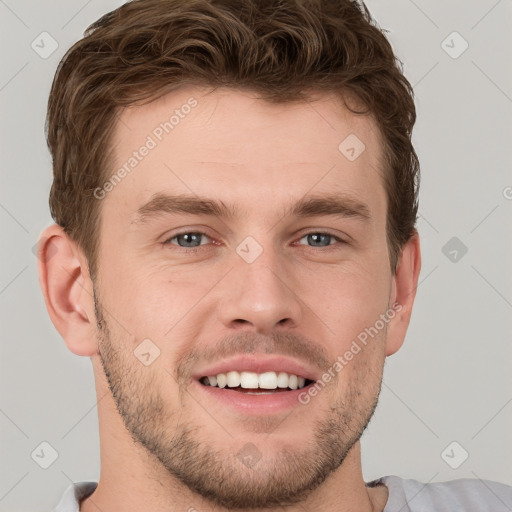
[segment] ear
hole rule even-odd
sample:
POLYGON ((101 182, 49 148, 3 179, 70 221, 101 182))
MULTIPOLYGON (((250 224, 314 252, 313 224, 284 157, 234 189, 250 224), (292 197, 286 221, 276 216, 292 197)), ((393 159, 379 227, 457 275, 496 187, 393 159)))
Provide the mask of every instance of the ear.
POLYGON ((38 263, 39 281, 49 315, 54 325, 66 343, 67 347, 74 353, 81 356, 91 356, 99 352, 96 339, 96 321, 94 309, 93 288, 86 259, 78 246, 64 231, 60 226, 53 224, 43 231, 38 240, 38 263))
POLYGON ((419 235, 415 229, 415 233, 403 247, 400 254, 396 272, 392 279, 389 307, 395 311, 395 317, 389 322, 387 330, 386 351, 386 356, 391 355, 398 351, 403 344, 410 319, 417 288, 419 275, 421 267, 421 257, 419 235))

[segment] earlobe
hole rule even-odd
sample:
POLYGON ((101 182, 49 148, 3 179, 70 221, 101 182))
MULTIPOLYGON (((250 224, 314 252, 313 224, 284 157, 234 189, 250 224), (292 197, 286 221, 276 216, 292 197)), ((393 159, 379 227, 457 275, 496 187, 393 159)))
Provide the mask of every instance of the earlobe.
POLYGON ((421 268, 421 256, 419 234, 416 232, 402 248, 399 261, 396 272, 392 279, 389 307, 395 310, 394 318, 388 324, 386 344, 386 356, 391 355, 398 351, 404 342, 411 315, 417 288, 419 275, 421 268))
POLYGON ((98 353, 96 337, 96 321, 94 311, 93 289, 86 260, 77 244, 68 236, 60 226, 53 224, 44 230, 41 234, 38 241, 38 264, 39 280, 48 312, 53 323, 72 352, 78 355, 91 356, 98 353))

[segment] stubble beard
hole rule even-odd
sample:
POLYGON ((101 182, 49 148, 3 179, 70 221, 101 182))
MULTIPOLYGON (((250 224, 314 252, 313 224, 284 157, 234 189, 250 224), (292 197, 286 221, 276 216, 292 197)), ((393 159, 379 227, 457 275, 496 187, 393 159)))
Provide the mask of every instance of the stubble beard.
MULTIPOLYGON (((115 404, 125 426, 134 442, 142 446, 180 483, 196 494, 216 505, 228 509, 262 509, 290 505, 303 501, 342 465, 347 455, 367 427, 375 411, 381 388, 381 378, 374 384, 372 393, 362 392, 368 385, 368 372, 364 367, 354 372, 355 379, 348 387, 344 397, 338 397, 324 410, 324 417, 316 421, 310 437, 294 449, 284 448, 271 456, 264 455, 254 463, 246 464, 238 454, 240 449, 222 450, 215 446, 215 432, 207 432, 206 428, 185 417, 185 403, 180 410, 169 411, 160 393, 156 375, 142 379, 133 354, 123 352, 115 347, 123 347, 122 343, 113 343, 110 329, 103 315, 103 307, 94 295, 101 363, 115 404)), ((246 446, 251 445, 265 454, 264 440, 259 448, 256 436, 248 432, 246 446)), ((281 425, 292 425, 296 414, 292 413, 281 425)), ((188 390, 180 388, 180 397, 186 396, 188 390)), ((237 445, 235 438, 230 446, 237 445)))

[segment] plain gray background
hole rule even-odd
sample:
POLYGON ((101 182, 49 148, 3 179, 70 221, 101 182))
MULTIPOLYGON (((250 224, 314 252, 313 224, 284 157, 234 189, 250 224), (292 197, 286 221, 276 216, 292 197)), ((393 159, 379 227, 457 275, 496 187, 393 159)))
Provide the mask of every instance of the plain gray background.
MULTIPOLYGON (((414 138, 422 168, 419 229, 424 257, 414 312, 404 347, 387 360, 379 406, 362 440, 364 480, 392 474, 427 482, 469 477, 495 480, 512 485, 512 345, 511 341, 512 307, 512 191, 511 154, 512 70, 511 61, 512 1, 370 0, 367 4, 381 27, 386 29, 407 76, 415 88, 418 117, 414 138)), ((44 136, 44 120, 51 81, 61 56, 91 22, 123 2, 119 1, 79 0, 28 1, 0 0, 1 50, 0 104, 2 110, 0 208, 1 237, 0 309, 2 325, 0 372, 0 511, 52 510, 71 481, 99 479, 99 444, 95 390, 90 360, 70 353, 48 318, 39 286, 34 245, 41 230, 52 222, 47 204, 51 180, 51 163, 44 136), (47 469, 41 468, 34 453, 40 453, 42 441, 50 444, 59 456, 47 469), (51 55, 39 55, 52 49, 50 37, 40 33, 47 32, 59 46, 51 55), (38 54, 30 44, 39 42, 38 54)))

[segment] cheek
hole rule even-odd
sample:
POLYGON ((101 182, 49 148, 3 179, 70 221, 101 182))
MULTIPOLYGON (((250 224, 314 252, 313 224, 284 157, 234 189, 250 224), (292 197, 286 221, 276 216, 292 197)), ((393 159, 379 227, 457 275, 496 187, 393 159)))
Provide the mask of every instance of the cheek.
POLYGON ((105 286, 109 290, 104 304, 111 314, 110 323, 115 322, 118 326, 119 335, 132 341, 134 350, 145 339, 151 340, 158 348, 167 367, 172 367, 173 355, 198 335, 201 323, 196 320, 199 311, 202 319, 208 317, 210 313, 205 313, 205 308, 212 306, 206 299, 209 291, 220 278, 214 271, 200 273, 183 269, 161 268, 157 266, 139 272, 125 270, 130 279, 120 280, 121 271, 117 270, 109 278, 105 286))
POLYGON ((327 337, 325 342, 332 361, 331 372, 338 376, 339 383, 335 386, 338 390, 352 385, 366 387, 362 392, 366 396, 372 396, 376 391, 385 358, 385 348, 386 330, 391 319, 387 313, 388 295, 386 282, 378 282, 373 273, 358 271, 351 272, 347 271, 325 279, 321 292, 315 292, 316 302, 308 301, 315 313, 330 328, 325 331, 327 337), (387 321, 382 320, 382 314, 387 321))
POLYGON ((335 359, 336 363, 335 369, 339 377, 337 385, 337 393, 341 392, 347 395, 347 400, 350 400, 348 395, 352 396, 352 403, 367 403, 374 399, 379 390, 382 378, 382 374, 385 358, 385 330, 375 331, 370 334, 363 330, 365 338, 354 337, 339 348, 335 359), (366 397, 360 399, 356 397, 366 397))
POLYGON ((329 326, 334 336, 341 341, 350 339, 358 334, 364 328, 374 324, 381 314, 386 312, 389 295, 389 280, 383 278, 378 268, 368 270, 359 264, 350 263, 336 270, 318 271, 313 275, 303 276, 300 282, 314 283, 307 286, 301 285, 301 291, 299 295, 315 314, 329 326))
MULTIPOLYGON (((102 266, 101 285, 101 291, 102 299, 109 304, 111 314, 120 322, 127 323, 126 328, 130 325, 144 326, 154 324, 155 317, 152 313, 166 308, 173 298, 173 294, 169 293, 172 284, 170 272, 159 272, 133 257, 125 257, 121 254, 114 254, 109 258, 105 258, 102 266)), ((167 310, 170 315, 172 310, 167 310)))

